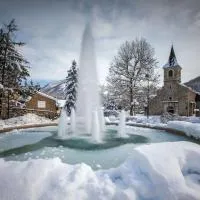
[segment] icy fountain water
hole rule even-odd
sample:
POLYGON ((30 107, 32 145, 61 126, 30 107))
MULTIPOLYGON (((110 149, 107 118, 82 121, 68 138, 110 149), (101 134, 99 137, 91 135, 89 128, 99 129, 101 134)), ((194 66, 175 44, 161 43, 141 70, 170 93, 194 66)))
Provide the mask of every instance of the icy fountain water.
POLYGON ((125 111, 123 109, 120 114, 120 119, 118 129, 118 137, 127 137, 125 130, 125 125, 126 127, 125 120, 126 122, 125 117, 126 119, 125 115, 125 111))
MULTIPOLYGON (((81 49, 80 60, 80 65, 78 81, 78 93, 76 109, 76 114, 77 118, 79 118, 78 122, 83 124, 82 125, 81 132, 79 129, 79 134, 84 133, 88 133, 93 134, 91 127, 92 129, 92 121, 93 112, 96 111, 100 110, 100 103, 99 88, 97 75, 96 64, 96 59, 95 52, 94 41, 91 28, 91 25, 88 23, 85 28, 82 39, 81 49)), ((95 122, 99 127, 100 122, 99 115, 97 115, 96 118, 95 122)), ((100 134, 100 130, 99 132, 94 135, 99 134, 100 134)), ((101 137, 96 137, 99 138, 101 137)))
POLYGON ((70 125, 72 134, 75 134, 76 132, 76 117, 74 108, 72 108, 71 112, 70 121, 70 125))
MULTIPOLYGON (((97 75, 96 64, 95 50, 94 45, 94 41, 91 28, 90 23, 88 23, 85 28, 82 38, 81 50, 80 57, 80 64, 78 80, 78 91, 77 95, 76 114, 74 110, 72 110, 71 115, 71 129, 72 135, 91 134, 94 141, 96 142, 100 142, 102 137, 102 133, 104 130, 104 120, 103 113, 101 109, 100 104, 99 88, 97 75)), ((62 125, 60 125, 59 129, 59 136, 63 136, 64 133, 62 125)), ((61 114, 60 124, 65 123, 61 114)), ((69 135, 69 131, 67 133, 65 129, 65 133, 69 135)))
POLYGON ((98 111, 93 111, 92 114, 91 129, 92 137, 93 141, 100 142, 101 142, 102 138, 101 139, 101 134, 100 134, 101 132, 99 120, 98 111))
POLYGON ((61 137, 65 137, 67 133, 68 126, 67 123, 68 121, 66 111, 63 109, 62 108, 61 114, 59 119, 58 130, 58 136, 61 137))

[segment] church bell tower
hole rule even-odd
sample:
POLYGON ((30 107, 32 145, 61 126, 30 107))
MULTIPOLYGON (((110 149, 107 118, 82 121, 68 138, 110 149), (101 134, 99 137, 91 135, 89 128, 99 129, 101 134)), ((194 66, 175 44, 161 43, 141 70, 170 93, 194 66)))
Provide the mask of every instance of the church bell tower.
POLYGON ((164 71, 164 85, 168 84, 169 82, 172 83, 181 83, 181 69, 182 69, 178 63, 176 58, 174 50, 173 45, 172 45, 168 61, 163 67, 164 71))

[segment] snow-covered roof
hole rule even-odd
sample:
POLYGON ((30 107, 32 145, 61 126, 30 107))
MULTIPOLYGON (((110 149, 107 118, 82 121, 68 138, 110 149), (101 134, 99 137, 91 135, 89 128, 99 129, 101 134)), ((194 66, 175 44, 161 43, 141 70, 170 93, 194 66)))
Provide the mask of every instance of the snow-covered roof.
POLYGON ((180 85, 184 87, 197 94, 200 95, 200 93, 194 90, 190 87, 189 87, 182 83, 182 85, 180 82, 180 85))
POLYGON ((163 66, 163 68, 176 67, 180 67, 180 66, 177 61, 176 58, 173 63, 174 64, 170 64, 169 61, 163 66))
POLYGON ((65 104, 66 100, 59 100, 58 98, 57 103, 58 107, 63 108, 65 104))
POLYGON ((169 68, 174 67, 172 68, 176 67, 179 67, 180 69, 180 66, 177 61, 176 56, 172 45, 171 49, 168 61, 163 67, 164 68, 169 68))
POLYGON ((45 97, 55 101, 57 101, 57 99, 51 96, 39 91, 37 91, 37 95, 38 94, 45 97))

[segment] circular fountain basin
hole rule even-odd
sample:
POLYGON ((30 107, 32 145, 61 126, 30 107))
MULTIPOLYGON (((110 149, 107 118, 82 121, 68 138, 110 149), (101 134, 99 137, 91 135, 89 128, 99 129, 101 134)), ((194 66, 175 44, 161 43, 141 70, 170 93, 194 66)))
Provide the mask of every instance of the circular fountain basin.
POLYGON ((117 132, 117 126, 106 126, 105 137, 101 143, 94 143, 89 135, 85 134, 78 137, 70 137, 63 139, 57 137, 57 127, 53 126, 51 127, 34 128, 8 132, 10 133, 1 134, 0 139, 0 157, 2 157, 6 160, 17 160, 22 161, 30 159, 40 159, 38 158, 46 159, 58 157, 64 162, 70 164, 85 163, 89 165, 94 169, 104 168, 105 169, 118 166, 125 161, 127 157, 131 155, 135 147, 145 144, 162 142, 185 141, 192 141, 192 140, 184 136, 170 134, 165 131, 138 127, 126 127, 126 133, 127 137, 119 138, 117 132))

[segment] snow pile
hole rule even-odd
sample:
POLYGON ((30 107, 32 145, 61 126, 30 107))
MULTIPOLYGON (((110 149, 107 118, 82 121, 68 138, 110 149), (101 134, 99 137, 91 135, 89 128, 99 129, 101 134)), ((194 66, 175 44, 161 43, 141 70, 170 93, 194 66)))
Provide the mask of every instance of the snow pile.
POLYGON ((143 199, 164 200, 196 200, 200 199, 200 147, 196 144, 188 142, 176 142, 172 143, 160 143, 140 146, 134 150, 132 156, 123 164, 117 168, 101 171, 93 171, 90 166, 84 164, 70 165, 62 163, 59 158, 48 160, 44 160, 40 159, 23 162, 16 162, 12 161, 6 162, 2 159, 0 161, 0 188, 1 200, 9 200, 16 199, 27 200, 25 199, 56 200, 68 199, 72 200, 81 199, 81 200, 90 199, 104 200, 108 199, 135 199, 139 200, 143 199))
POLYGON ((194 123, 183 121, 172 121, 168 122, 167 126, 168 128, 172 128, 172 129, 184 132, 187 136, 192 136, 197 139, 200 139, 200 124, 194 123))
POLYGON ((52 123, 52 120, 51 120, 47 118, 36 115, 36 114, 29 113, 23 116, 16 117, 5 120, 0 120, 0 127, 3 128, 9 127, 20 126, 30 124, 37 124, 48 123, 52 123))
POLYGON ((200 123, 200 117, 190 116, 191 117, 181 116, 180 119, 181 121, 185 121, 193 123, 200 123))
POLYGON ((148 116, 141 115, 137 115, 135 116, 131 116, 127 117, 127 120, 130 124, 131 122, 133 123, 148 124, 155 124, 153 125, 157 124, 155 125, 161 124, 160 116, 149 116, 149 118, 146 117, 148 116))

